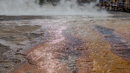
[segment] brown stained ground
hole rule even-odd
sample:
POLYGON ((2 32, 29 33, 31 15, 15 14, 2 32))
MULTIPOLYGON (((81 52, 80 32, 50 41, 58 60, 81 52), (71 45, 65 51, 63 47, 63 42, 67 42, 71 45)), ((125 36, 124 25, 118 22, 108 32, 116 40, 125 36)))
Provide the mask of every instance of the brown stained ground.
MULTIPOLYGON (((45 39, 49 39, 45 43, 41 43, 37 46, 30 49, 23 54, 18 52, 17 54, 21 54, 26 61, 22 66, 20 66, 11 73, 130 73, 130 42, 130 23, 129 19, 94 19, 92 18, 82 19, 82 16, 81 19, 66 19, 60 20, 63 18, 59 19, 49 19, 31 20, 25 21, 28 22, 32 22, 31 24, 36 24, 36 23, 43 27, 37 32, 41 32, 44 31, 44 35, 46 33, 50 35, 46 37, 45 38, 41 40, 44 41, 45 39)), ((19 30, 17 31, 21 31, 18 25, 19 30)), ((21 22, 25 23, 24 21, 21 22)), ((26 28, 27 27, 23 28, 26 29, 26 28)), ((32 30, 27 30, 30 31, 32 30)), ((23 31, 26 32, 28 31, 23 31)))
POLYGON ((10 25, 3 25, 5 24, 0 25, 0 31, 1 29, 0 34, 0 38, 7 41, 13 41, 17 43, 22 42, 20 41, 24 41, 30 39, 30 40, 34 38, 33 37, 35 38, 40 35, 34 33, 33 35, 32 31, 33 31, 41 27, 37 25, 33 26, 27 25, 18 26, 18 24, 17 24, 14 22, 15 23, 11 22, 6 23, 8 24, 12 24, 10 25))

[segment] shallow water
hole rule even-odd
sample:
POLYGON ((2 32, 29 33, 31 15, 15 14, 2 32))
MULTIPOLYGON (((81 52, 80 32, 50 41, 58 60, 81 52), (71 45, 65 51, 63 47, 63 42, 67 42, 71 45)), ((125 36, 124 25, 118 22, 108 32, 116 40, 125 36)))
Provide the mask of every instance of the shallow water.
MULTIPOLYGON (((107 17, 109 18, 104 17, 96 18, 97 17, 77 16, 51 16, 47 17, 45 16, 33 18, 31 17, 26 17, 22 16, 24 17, 9 17, 12 18, 11 21, 7 18, 5 16, 5 20, 0 21, 1 24, 9 26, 12 22, 17 24, 17 26, 29 25, 32 26, 38 25, 41 27, 36 30, 31 32, 31 34, 42 34, 35 38, 34 39, 34 44, 37 44, 35 45, 31 44, 29 45, 25 42, 27 41, 20 42, 24 44, 29 47, 27 48, 22 48, 25 49, 24 53, 28 57, 23 58, 27 58, 25 64, 17 69, 15 69, 15 73, 31 72, 46 73, 86 73, 95 72, 96 67, 96 71, 100 71, 99 68, 104 69, 105 65, 106 71, 105 69, 106 72, 110 70, 116 69, 117 73, 118 73, 119 70, 117 70, 118 66, 124 67, 125 65, 126 69, 128 65, 127 59, 126 62, 122 57, 128 57, 129 50, 123 54, 122 54, 118 52, 115 52, 120 54, 118 55, 113 53, 114 52, 110 49, 119 49, 116 47, 111 47, 113 48, 109 47, 115 45, 112 43, 119 42, 124 45, 126 45, 126 43, 122 42, 122 37, 121 37, 113 32, 116 32, 117 27, 115 27, 117 22, 116 21, 114 25, 111 21, 115 21, 120 20, 120 22, 123 22, 124 20, 113 18, 107 17), (108 28, 108 24, 109 26, 111 22, 114 26, 113 25, 113 29, 108 28), (116 67, 110 64, 117 64, 117 61, 118 63, 117 67, 116 67), (114 40, 119 40, 117 41, 112 41, 114 40), (103 25, 98 25, 98 24, 102 24, 103 25), (119 55, 122 55, 121 58, 119 55), (102 64, 106 63, 103 66, 102 64), (122 65, 123 61, 124 65, 122 65), (105 36, 105 37, 102 36, 106 35, 105 36)), ((128 48, 130 46, 124 46, 120 48, 128 48)), ((121 25, 122 28, 125 29, 125 25, 121 25)), ((128 22, 129 24, 129 20, 125 20, 128 22)), ((118 43, 117 44, 121 46, 123 46, 118 43)), ((124 71, 128 72, 130 71, 126 70, 124 71)), ((125 52, 123 51, 121 50, 121 52, 125 52)), ((126 41, 128 40, 123 39, 126 41)))
POLYGON ((130 49, 128 44, 129 43, 125 41, 121 41, 125 39, 122 38, 124 37, 118 36, 115 34, 113 29, 106 28, 102 26, 95 26, 95 27, 97 30, 98 31, 104 35, 105 36, 107 37, 105 39, 107 40, 113 45, 112 50, 114 53, 124 58, 129 60, 130 59, 130 55, 129 57, 130 53, 130 49))

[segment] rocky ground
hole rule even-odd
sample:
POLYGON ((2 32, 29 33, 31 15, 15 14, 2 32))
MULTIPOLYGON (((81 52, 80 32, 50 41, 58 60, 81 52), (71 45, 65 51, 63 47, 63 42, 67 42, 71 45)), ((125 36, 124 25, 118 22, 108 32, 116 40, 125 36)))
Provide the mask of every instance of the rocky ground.
POLYGON ((126 17, 122 16, 120 12, 118 16, 115 12, 114 17, 101 17, 97 18, 81 16, 68 16, 36 17, 28 17, 30 16, 23 17, 15 17, 1 16, 0 19, 0 69, 0 73, 129 73, 130 71, 130 21, 129 14, 126 14, 126 17))

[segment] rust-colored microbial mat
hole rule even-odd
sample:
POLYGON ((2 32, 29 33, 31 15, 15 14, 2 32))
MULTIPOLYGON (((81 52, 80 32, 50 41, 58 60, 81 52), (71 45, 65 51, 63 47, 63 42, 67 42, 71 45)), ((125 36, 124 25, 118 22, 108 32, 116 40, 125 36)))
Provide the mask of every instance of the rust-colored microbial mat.
MULTIPOLYGON (((49 17, 23 17, 23 19, 17 20, 8 20, 8 18, 3 18, 0 22, 0 29, 2 32, 0 31, 0 48, 2 52, 0 52, 0 65, 1 69, 0 72, 2 73, 6 73, 7 70, 10 73, 130 73, 130 19, 128 18, 124 19, 114 18, 107 17, 109 18, 91 18, 79 16, 65 16, 67 17, 61 16, 51 16, 49 17)), ((12 18, 14 17, 9 17, 12 18)))

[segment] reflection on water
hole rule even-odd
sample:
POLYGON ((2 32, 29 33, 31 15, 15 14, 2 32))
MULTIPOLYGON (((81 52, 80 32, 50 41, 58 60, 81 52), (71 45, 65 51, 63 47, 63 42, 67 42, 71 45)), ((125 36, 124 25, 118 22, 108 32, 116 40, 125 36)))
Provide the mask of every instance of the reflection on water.
MULTIPOLYGON (((56 16, 58 17, 51 17, 55 19, 41 19, 23 20, 20 21, 18 20, 14 21, 20 24, 17 25, 39 25, 42 27, 38 29, 38 30, 31 33, 32 37, 34 33, 34 32, 38 34, 43 34, 38 37, 35 40, 38 45, 38 46, 35 47, 31 49, 26 53, 29 58, 33 63, 33 65, 27 61, 29 63, 24 64, 24 66, 17 70, 16 73, 21 73, 31 72, 29 71, 36 73, 76 73, 90 73, 93 68, 97 68, 96 67, 100 68, 99 64, 103 65, 100 63, 98 61, 100 58, 103 63, 102 59, 106 58, 107 58, 108 55, 111 56, 111 52, 110 54, 107 49, 102 45, 100 45, 104 39, 101 39, 102 35, 104 35, 107 41, 108 41, 111 43, 116 54, 122 55, 122 57, 124 57, 128 58, 129 52, 128 54, 129 48, 126 52, 126 50, 128 47, 125 42, 122 41, 122 37, 118 36, 113 32, 116 32, 112 29, 107 28, 102 26, 95 25, 94 24, 99 21, 100 24, 104 18, 99 19, 86 17, 82 16, 70 16, 66 17, 60 16, 56 16), (96 42, 100 42, 99 45, 98 45, 95 44, 95 40, 98 38, 100 39, 96 42), (89 58, 93 55, 95 57, 97 57, 93 59, 89 58), (104 48, 107 52, 107 54, 106 54, 103 52, 104 48), (97 33, 100 33, 101 34, 99 37, 95 35, 97 35, 97 33), (105 55, 107 57, 102 57, 105 55), (98 65, 95 67, 94 66, 94 65, 98 65), (100 56, 100 54, 101 55, 101 59, 100 56), (99 48, 102 47, 101 49, 99 48), (95 30, 96 28, 96 32, 95 30), (90 46, 91 44, 91 48, 90 46)), ((108 60, 104 59, 106 60, 106 65, 101 66, 101 67, 108 66, 107 64, 114 63, 110 60, 108 60)), ((22 43, 26 44, 26 41, 24 41, 20 43, 22 43)), ((5 24, 5 21, 3 21, 2 24, 5 24)), ((30 43, 29 47, 31 45, 30 43)), ((113 61, 115 61, 114 58, 113 61)))
MULTIPOLYGON (((68 27, 69 27, 67 22, 75 19, 57 19, 49 20, 51 19, 40 20, 36 20, 31 22, 32 26, 34 24, 41 25, 41 29, 37 30, 38 31, 45 31, 43 32, 49 35, 49 38, 48 37, 48 36, 44 36, 44 39, 48 39, 45 43, 42 44, 37 47, 36 47, 29 51, 28 55, 31 59, 34 63, 35 62, 37 68, 36 69, 41 72, 48 71, 45 73, 56 73, 65 68, 67 70, 64 72, 77 73, 79 70, 77 64, 77 62, 82 54, 82 51, 87 50, 86 43, 81 39, 77 37, 73 36, 72 36, 71 32, 68 32, 68 27)), ((26 68, 26 65, 25 66, 26 68)))
POLYGON ((96 25, 95 27, 97 30, 98 31, 104 35, 105 37, 106 35, 106 40, 107 40, 113 45, 112 50, 113 50, 115 54, 117 54, 122 57, 126 59, 130 59, 130 55, 129 51, 130 53, 129 45, 126 44, 129 44, 125 41, 121 41, 124 39, 122 37, 118 36, 115 34, 113 29, 111 29, 101 26, 96 25))

